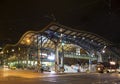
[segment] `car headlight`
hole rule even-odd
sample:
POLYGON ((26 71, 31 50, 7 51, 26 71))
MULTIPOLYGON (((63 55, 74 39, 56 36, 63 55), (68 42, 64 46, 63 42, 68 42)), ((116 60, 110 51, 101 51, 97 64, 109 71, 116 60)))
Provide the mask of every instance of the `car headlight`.
POLYGON ((98 71, 102 69, 98 68, 98 71))

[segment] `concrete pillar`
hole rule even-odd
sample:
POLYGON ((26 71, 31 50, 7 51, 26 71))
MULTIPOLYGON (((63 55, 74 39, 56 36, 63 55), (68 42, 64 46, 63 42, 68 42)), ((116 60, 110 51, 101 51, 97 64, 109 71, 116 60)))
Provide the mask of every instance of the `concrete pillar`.
POLYGON ((97 62, 103 62, 101 53, 99 52, 96 53, 98 56, 97 62))
POLYGON ((91 73, 92 69, 92 62, 90 57, 89 62, 89 70, 91 73))
POLYGON ((90 58, 89 56, 89 72, 90 72, 94 71, 92 69, 92 57, 94 56, 95 52, 92 50, 89 54, 90 58))
POLYGON ((37 36, 37 59, 38 57, 37 62, 37 72, 41 71, 40 70, 41 65, 40 60, 40 50, 39 43, 38 34, 37 36))
POLYGON ((59 60, 58 49, 58 45, 55 45, 55 72, 59 72, 59 60))
POLYGON ((61 63, 61 71, 64 72, 64 45, 62 45, 62 50, 61 63))
POLYGON ((29 53, 27 53, 26 62, 26 66, 28 69, 28 63, 29 57, 29 53))
POLYGON ((37 64, 40 64, 40 49, 38 49, 37 53, 38 59, 37 60, 37 64))
POLYGON ((80 55, 81 54, 80 51, 81 47, 76 47, 76 55, 80 55))

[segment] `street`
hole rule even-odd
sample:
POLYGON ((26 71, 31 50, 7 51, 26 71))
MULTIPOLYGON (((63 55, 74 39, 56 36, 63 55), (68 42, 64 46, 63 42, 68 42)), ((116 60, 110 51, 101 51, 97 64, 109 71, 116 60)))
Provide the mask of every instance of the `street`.
POLYGON ((0 69, 0 84, 120 84, 120 74, 116 73, 102 73, 104 74, 100 73, 57 73, 59 74, 53 73, 49 73, 45 72, 43 73, 39 73, 34 71, 26 70, 14 70, 4 69, 0 69))

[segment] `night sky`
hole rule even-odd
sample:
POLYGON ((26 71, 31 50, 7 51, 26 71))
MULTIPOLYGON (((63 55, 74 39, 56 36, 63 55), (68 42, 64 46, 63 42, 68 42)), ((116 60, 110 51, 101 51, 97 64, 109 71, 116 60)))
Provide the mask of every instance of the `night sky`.
POLYGON ((110 0, 22 0, 0 0, 0 41, 1 45, 8 43, 16 43, 25 32, 29 30, 40 30, 40 29, 45 27, 48 24, 55 19, 56 19, 56 22, 60 22, 59 23, 72 28, 86 31, 94 33, 99 35, 114 43, 120 43, 120 18, 120 4, 119 6, 120 0, 111 0, 111 3, 110 5, 109 2, 110 0))

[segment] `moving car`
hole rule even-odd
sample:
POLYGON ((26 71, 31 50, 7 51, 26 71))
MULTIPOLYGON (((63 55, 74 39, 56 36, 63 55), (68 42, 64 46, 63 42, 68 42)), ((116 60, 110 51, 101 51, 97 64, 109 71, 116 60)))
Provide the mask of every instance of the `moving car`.
MULTIPOLYGON (((116 72, 118 68, 118 64, 113 61, 109 61, 111 62, 102 62, 97 64, 96 69, 97 72, 103 73, 116 72)), ((119 71, 120 71, 120 70, 119 69, 119 71)))

